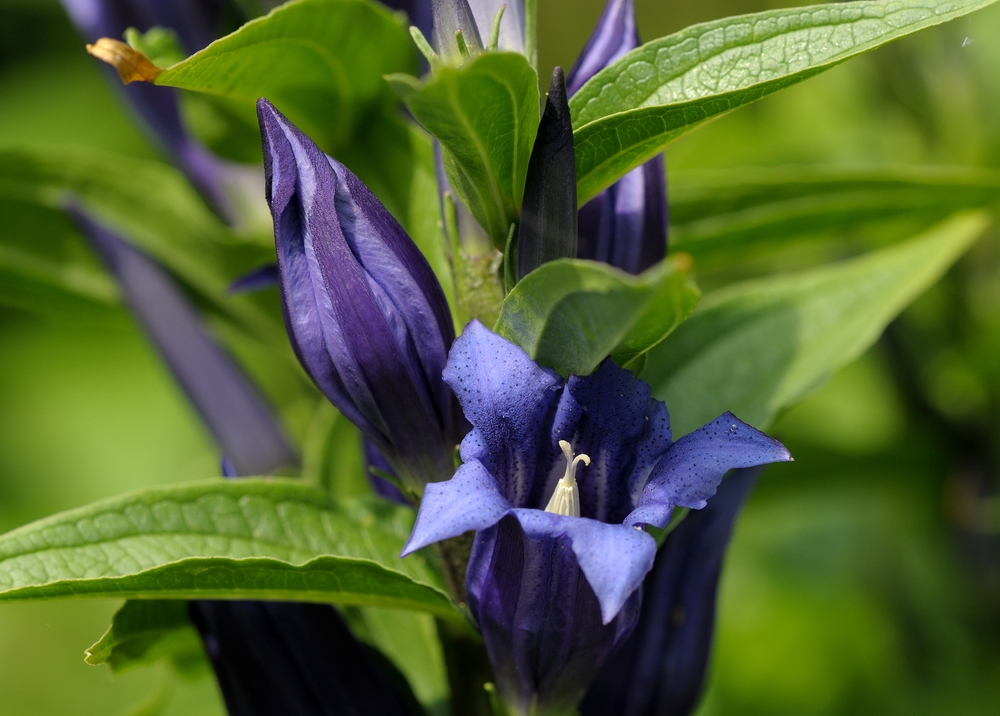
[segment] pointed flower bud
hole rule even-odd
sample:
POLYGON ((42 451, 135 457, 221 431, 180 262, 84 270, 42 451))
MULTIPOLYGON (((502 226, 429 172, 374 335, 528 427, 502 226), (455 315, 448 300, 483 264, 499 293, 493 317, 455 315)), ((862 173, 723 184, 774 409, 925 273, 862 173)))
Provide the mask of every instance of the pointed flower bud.
POLYGON ((557 66, 553 73, 544 112, 539 125, 527 170, 516 249, 515 267, 518 281, 544 263, 561 258, 571 258, 577 256, 577 192, 573 132, 563 71, 557 66))
POLYGON ((441 375, 455 334, 444 294, 425 258, 398 223, 353 173, 324 153, 265 99, 257 103, 265 157, 266 196, 273 215, 283 309, 291 342, 304 368, 327 398, 371 440, 404 483, 419 492, 425 483, 447 478, 454 472, 453 451, 462 434, 462 415, 441 375))
POLYGON ((470 608, 480 627, 497 679, 498 694, 512 713, 542 716, 571 713, 614 648, 629 636, 637 618, 641 584, 653 565, 657 546, 643 525, 667 526, 673 507, 705 508, 726 470, 791 459, 786 448, 728 413, 673 443, 666 406, 652 398, 650 387, 608 359, 593 375, 562 380, 555 372, 538 366, 521 349, 473 321, 454 343, 445 373, 473 427, 460 446, 463 463, 451 480, 427 486, 405 554, 474 529, 477 533, 466 578, 470 608), (543 511, 562 480, 577 482, 578 510, 543 511), (573 467, 583 453, 593 458, 587 467, 576 465, 578 481, 573 467))
MULTIPOLYGON (((658 155, 642 166, 635 169, 589 202, 580 209, 578 257, 604 262, 633 274, 640 273, 663 259, 667 249, 668 209, 663 155, 658 155)), ((566 85, 571 96, 599 71, 639 45, 639 39, 635 19, 633 0, 609 0, 596 28, 570 74, 566 85)))

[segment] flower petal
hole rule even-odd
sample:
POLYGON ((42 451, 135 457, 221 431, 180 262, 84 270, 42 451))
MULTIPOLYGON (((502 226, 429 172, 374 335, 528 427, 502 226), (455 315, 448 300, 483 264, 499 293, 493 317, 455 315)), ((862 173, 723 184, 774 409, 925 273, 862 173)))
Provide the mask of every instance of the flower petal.
POLYGON ((534 363, 522 349, 491 331, 477 321, 472 321, 453 345, 443 379, 452 388, 466 416, 475 428, 462 442, 461 454, 463 461, 479 460, 498 481, 502 493, 511 504, 518 507, 527 505, 537 478, 544 482, 554 458, 549 429, 562 381, 555 371, 543 368, 534 363))
POLYGON ((579 566, 598 599, 603 624, 608 624, 617 616, 628 599, 642 584, 644 577, 651 570, 656 552, 656 541, 642 530, 617 524, 608 524, 585 518, 568 517, 531 509, 514 509, 514 513, 526 535, 537 538, 565 535, 569 538, 579 566))
POLYGON ((612 713, 628 716, 669 713, 674 716, 686 716, 694 711, 703 683, 714 630, 717 589, 723 559, 736 517, 747 495, 755 484, 762 468, 750 468, 736 471, 720 485, 718 492, 703 510, 691 513, 672 531, 657 555, 654 566, 644 582, 643 599, 638 625, 631 635, 609 659, 590 689, 580 709, 581 716, 601 716, 612 713))
POLYGON ((636 25, 633 0, 609 0, 592 34, 570 73, 567 83, 569 94, 575 94, 592 76, 639 45, 639 39, 636 25))
POLYGON ((781 443, 741 421, 729 412, 678 440, 654 469, 649 482, 642 492, 637 507, 625 520, 625 525, 651 524, 662 528, 667 525, 674 505, 698 509, 703 508, 728 470, 778 462, 792 461, 791 455, 781 443))
POLYGON ((426 486, 413 530, 401 554, 403 557, 427 545, 474 530, 482 530, 495 524, 512 508, 500 492, 495 479, 479 461, 471 461, 462 465, 451 479, 444 482, 431 483, 426 486))
MULTIPOLYGON (((602 522, 619 523, 634 509, 640 485, 635 489, 629 477, 636 470, 644 482, 651 468, 670 447, 669 422, 662 404, 651 400, 651 387, 607 358, 591 376, 570 376, 560 399, 551 431, 551 445, 557 445, 559 440, 567 440, 576 452, 589 454, 591 463, 579 468, 577 475, 580 493, 582 515, 602 522)), ((545 505, 562 473, 564 461, 558 460, 547 481, 531 498, 530 505, 545 505)))

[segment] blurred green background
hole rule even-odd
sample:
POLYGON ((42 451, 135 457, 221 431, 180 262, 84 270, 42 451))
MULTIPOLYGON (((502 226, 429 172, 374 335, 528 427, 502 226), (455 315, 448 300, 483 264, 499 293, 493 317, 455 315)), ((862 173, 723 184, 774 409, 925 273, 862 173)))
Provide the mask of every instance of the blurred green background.
MULTIPOLYGON (((780 419, 773 432, 786 442, 798 461, 768 470, 738 526, 722 584, 719 637, 703 714, 1000 714, 1000 508, 996 447, 1000 433, 1000 242, 987 236, 948 276, 897 320, 874 349, 780 419)), ((5 531, 53 512, 132 489, 217 474, 216 451, 190 408, 124 311, 85 324, 0 307, 0 529, 5 531)), ((667 152, 669 172, 758 165, 892 162, 999 166, 1000 151, 1000 7, 901 41, 713 123, 672 145, 667 152)), ((212 679, 174 680, 164 667, 112 676, 107 668, 85 666, 82 651, 102 634, 118 602, 85 601, 0 605, 0 712, 10 716, 74 713, 79 716, 143 713, 169 696, 168 714, 222 714, 212 679)), ((0 0, 0 146, 84 145, 137 157, 157 157, 54 0, 0 0)), ((539 0, 542 69, 572 63, 603 7, 603 0, 539 0)), ((709 0, 693 3, 636 0, 641 31, 647 40, 697 22, 791 3, 709 0)))

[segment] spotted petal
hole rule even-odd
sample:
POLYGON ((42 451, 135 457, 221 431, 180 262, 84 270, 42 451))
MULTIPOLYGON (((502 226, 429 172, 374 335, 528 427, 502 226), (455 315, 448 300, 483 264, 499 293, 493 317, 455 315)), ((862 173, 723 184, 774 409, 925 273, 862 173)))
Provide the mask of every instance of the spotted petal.
POLYGON ((667 525, 674 505, 701 510, 715 491, 728 469, 751 467, 768 463, 792 461, 791 455, 781 443, 741 421, 729 412, 678 440, 654 469, 649 482, 643 491, 636 508, 625 520, 626 525, 651 524, 661 528, 667 525))

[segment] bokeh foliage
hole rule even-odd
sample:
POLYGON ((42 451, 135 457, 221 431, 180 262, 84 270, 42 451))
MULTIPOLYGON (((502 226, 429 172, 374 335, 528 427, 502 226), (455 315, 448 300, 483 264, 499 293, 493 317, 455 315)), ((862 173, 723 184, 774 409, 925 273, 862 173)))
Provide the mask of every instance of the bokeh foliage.
MULTIPOLYGON (((769 469, 741 521, 724 576, 716 657, 703 714, 993 714, 1000 706, 1000 510, 996 447, 1000 433, 1000 241, 992 233, 891 326, 878 345, 777 421, 774 430, 796 455, 796 464, 769 469)), ((0 315, 0 529, 5 531, 42 516, 134 489, 217 474, 215 452, 192 412, 95 269, 93 311, 49 311, 44 318, 9 305, 0 315)), ((672 186, 679 196, 698 183, 694 172, 758 166, 897 163, 1000 167, 1000 48, 991 40, 1000 30, 1000 9, 994 8, 894 44, 712 123, 679 140, 667 151, 672 186)), ((167 714, 221 714, 213 682, 202 673, 175 680, 166 665, 114 675, 83 663, 82 651, 102 634, 118 601, 5 604, 0 611, 0 700, 6 714, 135 714, 169 696, 167 714)), ((151 160, 159 156, 131 120, 54 0, 0 0, 0 148, 75 146, 151 160)), ((778 259, 753 257, 724 272, 695 263, 702 288, 781 269, 809 267, 903 238, 919 227, 907 219, 862 232, 847 224, 794 233, 778 259)), ((540 0, 541 75, 555 64, 570 65, 604 4, 598 0, 540 0)), ((699 21, 797 3, 707 0, 695 4, 637 0, 641 33, 649 40, 699 21)), ((52 251, 81 251, 66 223, 53 222, 52 251)), ((301 434, 313 418, 289 400, 285 418, 301 434)), ((0 297, 15 293, 14 279, 0 270, 0 297)), ((20 208, 0 203, 0 219, 17 216, 20 208)), ((267 385, 271 393, 295 391, 295 386, 267 385)), ((371 630, 381 622, 366 614, 371 630)))

